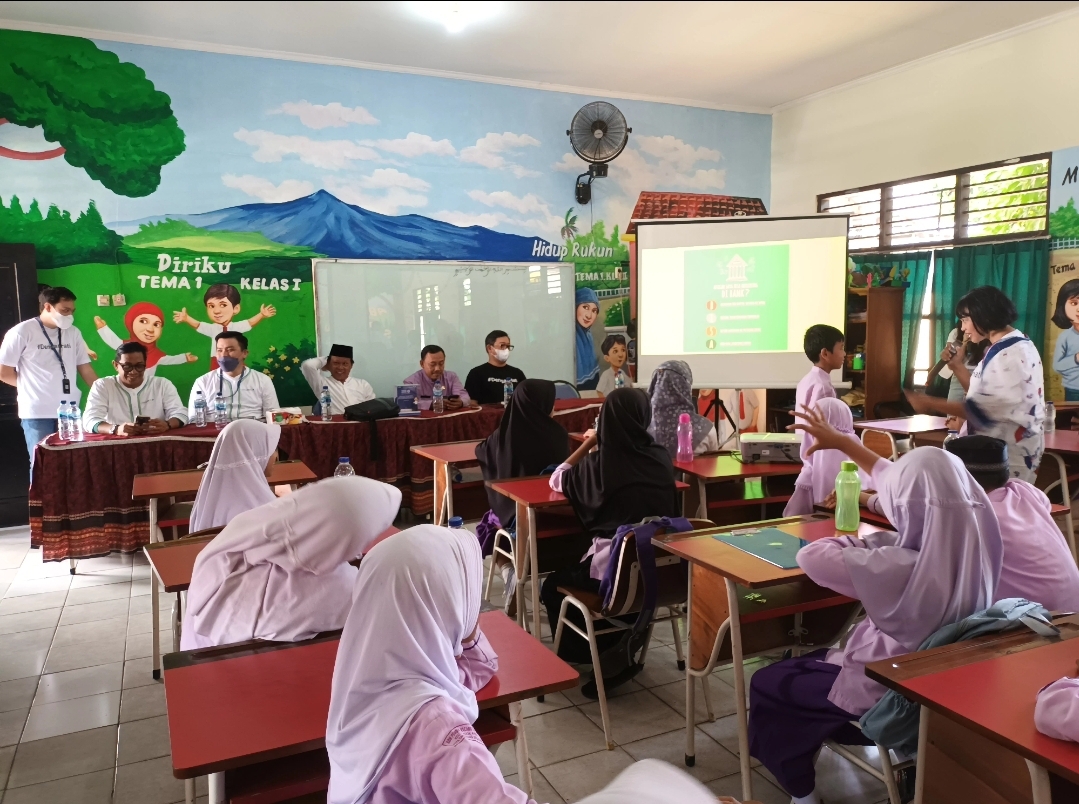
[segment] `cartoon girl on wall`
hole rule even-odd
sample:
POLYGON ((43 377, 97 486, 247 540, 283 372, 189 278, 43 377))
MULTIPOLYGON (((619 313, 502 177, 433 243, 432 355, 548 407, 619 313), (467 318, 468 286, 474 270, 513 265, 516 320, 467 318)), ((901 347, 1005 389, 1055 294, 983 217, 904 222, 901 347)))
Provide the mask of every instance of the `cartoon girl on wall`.
MULTIPOLYGON (((148 302, 138 302, 130 307, 124 318, 125 325, 130 336, 129 341, 140 343, 147 348, 146 377, 154 376, 157 365, 178 365, 196 361, 197 357, 190 353, 175 355, 166 355, 156 344, 163 331, 164 314, 158 306, 148 302)), ((123 341, 113 332, 102 318, 95 316, 95 323, 99 335, 106 344, 114 349, 119 347, 123 341)))
POLYGON ((596 293, 592 288, 582 287, 576 289, 575 299, 576 333, 576 386, 578 390, 595 390, 599 380, 600 368, 594 345, 591 329, 599 314, 599 301, 596 293))

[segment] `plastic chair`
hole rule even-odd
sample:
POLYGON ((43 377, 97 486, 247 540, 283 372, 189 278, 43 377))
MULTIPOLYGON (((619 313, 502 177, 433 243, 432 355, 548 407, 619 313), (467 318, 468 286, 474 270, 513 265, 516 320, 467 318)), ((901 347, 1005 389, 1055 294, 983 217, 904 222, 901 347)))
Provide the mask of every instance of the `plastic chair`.
POLYGON ((894 462, 898 456, 898 452, 895 440, 891 433, 870 429, 863 429, 861 437, 861 441, 864 446, 881 457, 894 462))
MULTIPOLYGON (((615 747, 611 737, 609 716, 596 635, 631 630, 633 624, 613 621, 610 627, 596 630, 595 621, 622 618, 639 612, 644 601, 644 582, 637 555, 636 540, 629 532, 623 540, 618 555, 610 557, 616 564, 613 589, 608 606, 604 607, 600 594, 570 587, 558 587, 564 595, 554 636, 553 650, 557 654, 565 626, 589 643, 606 746, 609 751, 615 747), (585 622, 585 631, 565 617, 570 605, 580 610, 585 622)), ((678 667, 685 670, 685 659, 678 623, 685 620, 688 590, 686 571, 680 559, 659 547, 654 547, 658 584, 656 610, 666 608, 666 616, 654 616, 649 626, 640 658, 641 664, 645 660, 655 624, 659 622, 671 622, 678 667)), ((705 679, 704 684, 706 706, 710 720, 714 717, 708 685, 705 679)), ((715 526, 709 520, 690 520, 695 530, 715 526)))
MULTIPOLYGON (((827 739, 823 744, 836 754, 850 762, 885 784, 888 791, 889 804, 901 804, 901 797, 895 778, 895 772, 915 766, 917 760, 911 759, 900 762, 892 763, 890 750, 878 743, 874 743, 877 749, 881 763, 879 768, 868 762, 861 756, 853 751, 848 747, 827 739)), ((850 721, 855 728, 859 728, 859 721, 850 721)))
POLYGON ((1079 559, 1075 540, 1067 466, 1059 454, 1047 451, 1043 455, 1035 479, 1034 485, 1052 499, 1051 492, 1059 489, 1063 506, 1067 507, 1063 514, 1064 523, 1062 531, 1074 559, 1079 559))
POLYGON ((580 394, 574 385, 566 381, 554 380, 556 391, 556 399, 576 399, 580 398, 580 394))

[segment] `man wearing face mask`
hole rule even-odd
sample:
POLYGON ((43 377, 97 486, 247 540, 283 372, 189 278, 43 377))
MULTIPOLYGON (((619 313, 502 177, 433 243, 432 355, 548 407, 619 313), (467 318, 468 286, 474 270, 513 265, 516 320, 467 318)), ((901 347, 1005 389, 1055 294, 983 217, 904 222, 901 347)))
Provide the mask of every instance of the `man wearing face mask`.
POLYGON ((89 386, 99 378, 90 365, 91 359, 80 331, 73 324, 76 296, 65 287, 49 287, 38 296, 42 311, 38 317, 26 320, 7 331, 0 346, 0 380, 17 388, 18 407, 28 449, 32 472, 35 445, 48 435, 57 432, 57 411, 62 401, 80 401, 81 393, 75 382, 78 376, 89 386))
POLYGON ((219 368, 198 378, 192 386, 189 402, 189 419, 194 421, 196 396, 200 390, 207 404, 207 421, 213 421, 216 400, 219 395, 224 400, 229 420, 252 419, 264 421, 266 413, 280 408, 275 389, 270 378, 264 374, 246 367, 245 362, 248 355, 248 338, 240 332, 226 331, 215 335, 215 354, 219 368))
POLYGON ((509 378, 515 385, 527 378, 519 368, 507 365, 513 348, 510 338, 507 333, 501 330, 495 330, 486 335, 485 344, 488 357, 488 362, 472 369, 466 377, 465 387, 470 397, 481 404, 490 404, 501 403, 504 398, 504 381, 509 378))

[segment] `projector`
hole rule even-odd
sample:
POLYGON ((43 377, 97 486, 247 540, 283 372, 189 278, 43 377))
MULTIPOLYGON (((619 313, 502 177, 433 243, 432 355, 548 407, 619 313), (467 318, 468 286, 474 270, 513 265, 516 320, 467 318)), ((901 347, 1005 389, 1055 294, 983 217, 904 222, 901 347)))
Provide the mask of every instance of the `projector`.
POLYGON ((745 433, 740 435, 740 450, 743 463, 761 463, 765 462, 788 463, 801 463, 800 450, 802 438, 801 432, 789 433, 745 433))

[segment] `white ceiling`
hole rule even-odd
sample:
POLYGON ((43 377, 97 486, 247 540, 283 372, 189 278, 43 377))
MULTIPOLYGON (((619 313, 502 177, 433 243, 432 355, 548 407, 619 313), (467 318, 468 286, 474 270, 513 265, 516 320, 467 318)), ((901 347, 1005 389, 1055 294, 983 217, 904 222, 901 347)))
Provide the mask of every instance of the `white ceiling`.
POLYGON ((451 36, 439 24, 420 18, 407 2, 0 2, 0 26, 71 32, 77 28, 102 38, 228 50, 251 49, 299 58, 336 59, 408 70, 439 71, 514 83, 543 84, 626 97, 644 97, 716 107, 763 111, 859 78, 1079 7, 1079 0, 1052 2, 505 2, 498 17, 451 36))

